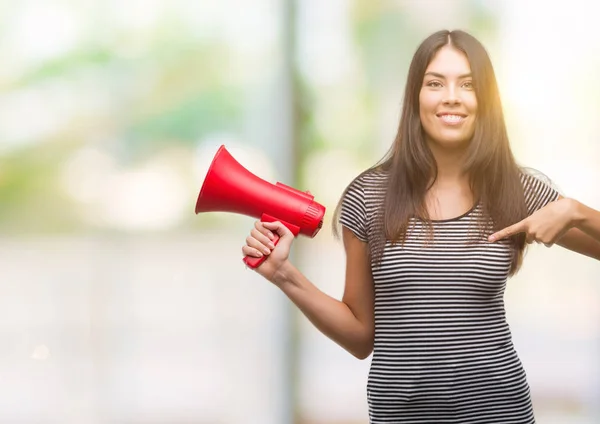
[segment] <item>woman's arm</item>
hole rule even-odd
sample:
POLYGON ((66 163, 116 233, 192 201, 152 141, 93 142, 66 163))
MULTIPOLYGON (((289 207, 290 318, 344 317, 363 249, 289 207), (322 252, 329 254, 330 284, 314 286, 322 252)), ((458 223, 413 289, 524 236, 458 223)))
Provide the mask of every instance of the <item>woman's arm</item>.
POLYGON ((490 236, 488 241, 493 242, 518 233, 526 233, 527 243, 540 242, 549 247, 555 243, 575 252, 600 260, 600 212, 577 201, 569 198, 559 197, 559 199, 546 205, 525 219, 490 236))
POLYGON ((572 203, 572 226, 562 237, 558 239, 557 244, 572 251, 600 260, 600 212, 581 203, 572 199, 565 199, 572 203))
MULTIPOLYGON (((281 239, 269 258, 258 267, 257 271, 281 289, 287 296, 303 313, 318 330, 359 359, 366 359, 373 351, 374 335, 374 291, 367 243, 362 242, 347 228, 343 227, 343 238, 346 255, 346 266, 345 287, 342 301, 338 300, 324 293, 306 278, 287 258, 287 252, 293 236, 283 225, 275 223, 256 226, 263 236, 256 234, 246 242, 253 248, 264 251, 262 243, 267 244, 268 229, 275 231, 280 235, 281 239)), ((251 248, 245 247, 244 253, 255 256, 251 248)))

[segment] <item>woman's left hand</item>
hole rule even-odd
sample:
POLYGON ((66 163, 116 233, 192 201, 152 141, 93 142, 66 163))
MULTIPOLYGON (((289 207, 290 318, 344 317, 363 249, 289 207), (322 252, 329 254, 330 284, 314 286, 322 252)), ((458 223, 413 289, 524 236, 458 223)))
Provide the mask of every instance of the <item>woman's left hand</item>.
POLYGON ((562 198, 558 200, 550 203, 523 220, 511 226, 505 228, 489 236, 488 241, 493 242, 500 240, 519 233, 526 233, 526 243, 537 242, 549 247, 556 243, 568 230, 574 226, 574 219, 576 208, 576 201, 566 198, 562 198))

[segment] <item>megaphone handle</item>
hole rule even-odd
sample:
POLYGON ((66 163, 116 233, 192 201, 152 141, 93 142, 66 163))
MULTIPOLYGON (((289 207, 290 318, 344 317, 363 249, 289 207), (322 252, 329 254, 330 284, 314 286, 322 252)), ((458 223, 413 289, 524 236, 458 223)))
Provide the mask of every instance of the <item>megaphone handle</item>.
MULTIPOLYGON (((245 256, 243 260, 246 265, 250 268, 254 269, 256 268, 266 260, 268 256, 264 256, 257 258, 258 257, 253 257, 245 256)), ((278 234, 274 233, 273 235, 273 239, 272 241, 275 246, 277 245, 280 238, 278 234)))

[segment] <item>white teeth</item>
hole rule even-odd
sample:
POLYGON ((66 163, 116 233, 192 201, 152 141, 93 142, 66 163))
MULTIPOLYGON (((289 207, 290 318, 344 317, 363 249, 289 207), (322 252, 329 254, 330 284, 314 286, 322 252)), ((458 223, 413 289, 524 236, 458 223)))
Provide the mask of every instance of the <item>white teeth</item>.
POLYGON ((465 119, 461 116, 457 115, 442 115, 440 118, 444 121, 450 123, 455 123, 459 122, 463 119, 465 119))

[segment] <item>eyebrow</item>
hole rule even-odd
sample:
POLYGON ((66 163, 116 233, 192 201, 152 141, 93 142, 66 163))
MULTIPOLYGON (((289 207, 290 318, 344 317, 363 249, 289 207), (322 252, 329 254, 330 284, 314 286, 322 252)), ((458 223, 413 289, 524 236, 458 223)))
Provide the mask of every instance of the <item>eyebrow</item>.
MULTIPOLYGON (((430 71, 425 73, 424 76, 429 76, 427 75, 433 76, 437 78, 445 79, 446 77, 443 75, 439 73, 430 71)), ((457 78, 462 79, 472 77, 472 74, 470 73, 466 73, 468 74, 459 75, 459 77, 457 78)))

